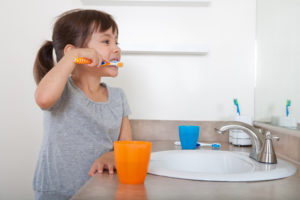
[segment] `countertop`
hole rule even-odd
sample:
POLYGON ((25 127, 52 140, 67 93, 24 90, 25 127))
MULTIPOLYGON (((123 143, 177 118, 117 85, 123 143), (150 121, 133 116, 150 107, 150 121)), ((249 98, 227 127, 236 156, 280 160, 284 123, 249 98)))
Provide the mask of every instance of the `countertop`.
MULTIPOLYGON (((242 200, 254 199, 275 200, 300 199, 300 166, 294 163, 293 163, 297 168, 297 172, 292 176, 285 178, 276 180, 256 182, 223 182, 201 181, 179 179, 147 174, 144 184, 136 185, 119 184, 118 175, 110 175, 106 172, 103 174, 98 174, 92 177, 72 198, 72 200, 96 200, 103 199, 107 200, 112 199, 118 200, 122 199, 139 200, 153 200, 168 199, 172 200, 181 199, 187 200, 198 199, 204 199, 208 200, 212 199, 216 199, 220 200, 225 199, 237 199, 242 200)), ((179 147, 174 145, 174 141, 152 141, 152 152, 159 151, 177 149, 182 149, 179 147)), ((238 151, 249 152, 250 147, 237 147, 223 142, 220 150, 238 151)), ((208 146, 204 149, 210 149, 208 146)))

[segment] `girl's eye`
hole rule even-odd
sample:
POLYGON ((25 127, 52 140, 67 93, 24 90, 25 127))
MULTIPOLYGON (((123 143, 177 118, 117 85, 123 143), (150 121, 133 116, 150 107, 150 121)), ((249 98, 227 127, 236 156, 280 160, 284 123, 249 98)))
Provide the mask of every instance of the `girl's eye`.
MULTIPOLYGON (((107 45, 110 45, 112 43, 108 40, 104 40, 103 43, 107 45)), ((119 45, 119 43, 117 42, 114 44, 119 45)))

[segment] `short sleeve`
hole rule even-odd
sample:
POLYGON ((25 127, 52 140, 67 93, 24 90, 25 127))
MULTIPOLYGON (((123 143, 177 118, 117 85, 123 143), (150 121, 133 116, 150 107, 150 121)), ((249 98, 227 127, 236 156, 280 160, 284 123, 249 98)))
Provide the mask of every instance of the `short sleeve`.
POLYGON ((131 111, 128 103, 127 100, 126 96, 123 90, 121 89, 120 88, 122 101, 123 113, 123 118, 131 114, 131 111))

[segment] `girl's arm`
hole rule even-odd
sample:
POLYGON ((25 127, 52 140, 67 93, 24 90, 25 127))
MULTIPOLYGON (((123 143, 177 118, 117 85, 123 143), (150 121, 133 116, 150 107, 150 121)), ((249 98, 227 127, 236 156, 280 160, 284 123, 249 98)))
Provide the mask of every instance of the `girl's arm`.
POLYGON ((128 117, 129 116, 127 116, 123 118, 122 121, 120 132, 119 140, 132 140, 132 135, 130 123, 128 117))
POLYGON ((62 58, 42 79, 39 83, 35 93, 35 99, 40 108, 45 109, 51 108, 56 102, 62 94, 69 76, 72 72, 76 66, 74 60, 78 57, 85 57, 91 59, 92 63, 87 65, 90 67, 94 67, 99 66, 102 61, 102 57, 93 49, 77 49, 71 45, 67 45, 64 50, 65 55, 62 58))
POLYGON ((53 106, 60 96, 61 96, 69 76, 75 67, 75 63, 72 60, 73 56, 71 52, 63 56, 61 60, 44 76, 38 85, 38 86, 35 93, 35 99, 40 108, 45 109, 47 109, 53 106))

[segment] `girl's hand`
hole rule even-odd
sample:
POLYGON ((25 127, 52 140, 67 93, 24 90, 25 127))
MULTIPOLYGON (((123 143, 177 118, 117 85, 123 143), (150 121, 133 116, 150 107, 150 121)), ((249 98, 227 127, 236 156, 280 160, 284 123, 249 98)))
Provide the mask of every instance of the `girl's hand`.
POLYGON ((77 57, 82 57, 87 58, 92 61, 90 64, 87 64, 88 67, 100 67, 102 62, 102 61, 106 61, 101 54, 98 53, 95 49, 89 48, 82 48, 78 49, 79 51, 79 56, 77 57))
POLYGON ((85 64, 89 67, 100 67, 103 61, 108 62, 106 59, 104 59, 102 55, 98 53, 95 49, 91 48, 76 48, 72 46, 72 47, 68 49, 70 50, 66 52, 70 54, 71 54, 72 59, 73 63, 75 59, 81 57, 86 58, 90 60, 91 60, 91 63, 89 64, 85 64))
POLYGON ((114 152, 113 151, 105 153, 94 162, 89 172, 89 176, 91 176, 91 177, 97 172, 101 174, 102 174, 104 169, 108 169, 109 170, 109 174, 114 174, 115 164, 114 156, 114 152))

